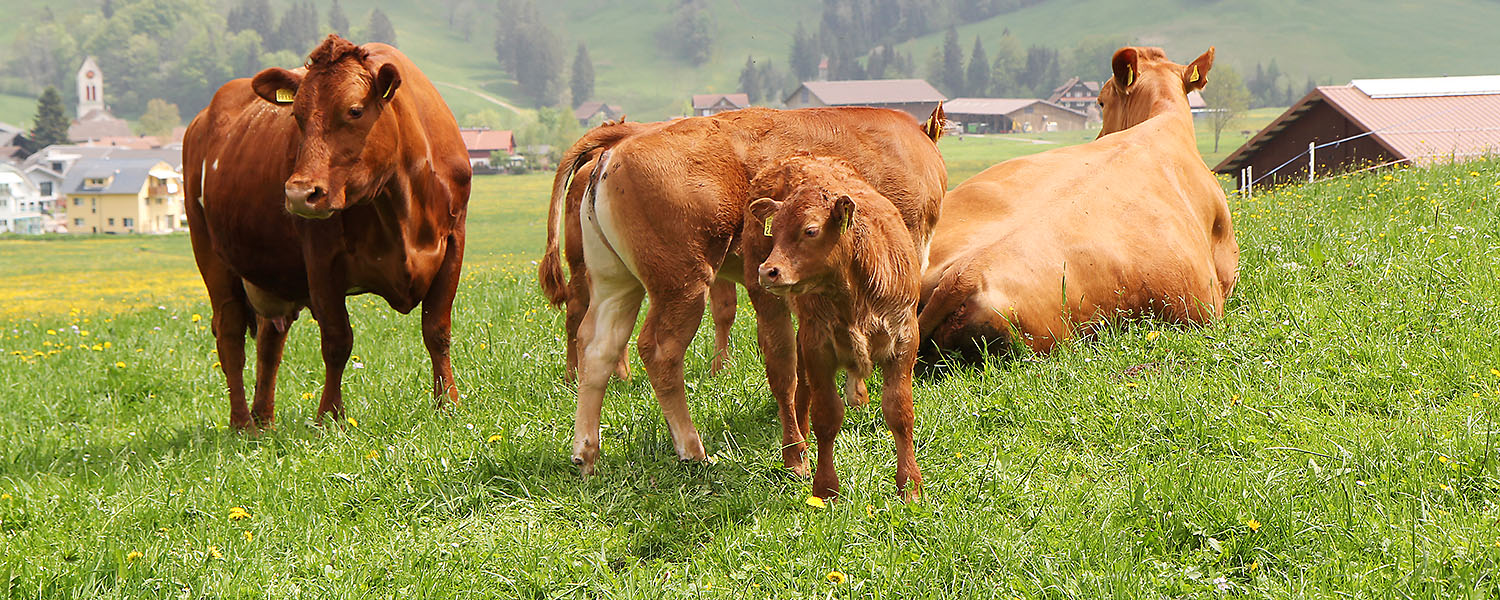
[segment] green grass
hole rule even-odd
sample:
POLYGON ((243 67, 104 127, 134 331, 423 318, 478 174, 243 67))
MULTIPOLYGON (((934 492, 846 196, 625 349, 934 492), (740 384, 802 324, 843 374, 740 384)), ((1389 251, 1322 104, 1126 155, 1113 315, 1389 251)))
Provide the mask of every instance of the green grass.
POLYGON ((0 121, 29 130, 31 121, 36 112, 36 98, 26 97, 7 94, 0 94, 0 121))
MULTIPOLYGON (((1117 598, 1216 597, 1214 580, 1245 597, 1493 597, 1500 560, 1493 407, 1500 392, 1497 232, 1500 227, 1500 162, 1389 171, 1231 200, 1242 250, 1241 279, 1221 324, 1193 330, 1140 322, 1041 358, 994 360, 919 381, 916 387, 918 458, 927 483, 925 501, 907 506, 895 498, 891 444, 876 410, 851 410, 837 449, 845 496, 826 510, 806 505, 809 484, 779 468, 778 434, 746 309, 736 325, 729 372, 708 378, 709 341, 701 335, 689 352, 688 383, 694 417, 716 464, 679 465, 645 378, 609 388, 600 475, 582 481, 568 462, 574 394, 562 381, 561 318, 544 305, 525 260, 540 247, 543 176, 482 178, 472 205, 470 262, 457 306, 454 352, 464 403, 448 411, 432 410, 417 315, 397 315, 368 295, 350 299, 360 364, 344 381, 352 424, 324 431, 310 426, 321 381, 315 325, 308 317, 294 327, 279 383, 278 428, 255 437, 226 431, 227 408, 201 296, 156 307, 10 317, 0 328, 0 578, 9 597, 976 597, 1117 598)), ((123 254, 142 238, 107 238, 123 254)))

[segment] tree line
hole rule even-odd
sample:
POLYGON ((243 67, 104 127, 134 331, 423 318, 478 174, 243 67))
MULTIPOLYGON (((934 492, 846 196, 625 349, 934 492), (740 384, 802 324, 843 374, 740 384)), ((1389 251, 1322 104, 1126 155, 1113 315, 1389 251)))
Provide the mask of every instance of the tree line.
POLYGON ((42 10, 40 22, 19 31, 0 69, 7 92, 39 95, 50 86, 59 89, 64 106, 76 104, 75 73, 86 56, 95 56, 105 76, 105 100, 113 114, 133 120, 145 115, 153 98, 183 109, 179 112, 190 115, 205 107, 216 90, 231 78, 249 76, 268 66, 295 67, 326 32, 336 32, 356 40, 396 43, 392 21, 378 8, 369 12, 363 26, 354 29, 339 0, 333 0, 326 11, 319 11, 310 0, 298 0, 279 16, 266 0, 237 0, 222 14, 215 4, 183 0, 108 0, 94 9, 58 17, 49 6, 42 10))

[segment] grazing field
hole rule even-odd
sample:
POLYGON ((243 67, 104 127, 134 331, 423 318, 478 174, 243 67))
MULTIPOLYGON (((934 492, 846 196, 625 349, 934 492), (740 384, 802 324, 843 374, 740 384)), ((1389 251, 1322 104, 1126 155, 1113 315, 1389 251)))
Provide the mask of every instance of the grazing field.
POLYGON ((357 355, 345 382, 351 420, 325 430, 310 425, 321 380, 315 325, 308 317, 294 327, 281 373, 277 427, 253 437, 226 431, 227 403, 184 237, 0 242, 0 287, 55 300, 0 319, 0 588, 14 598, 386 597, 928 598, 1491 597, 1500 592, 1500 494, 1492 408, 1500 399, 1500 288, 1500 162, 1379 172, 1231 200, 1242 249, 1241 279, 1222 324, 1198 330, 1137 322, 1050 355, 942 369, 916 386, 918 455, 927 486, 923 501, 904 505, 894 496, 892 448, 877 409, 851 410, 837 449, 845 496, 824 509, 806 504, 810 484, 780 469, 776 417, 756 354, 748 309, 736 324, 730 371, 708 378, 709 343, 701 336, 689 354, 687 387, 712 463, 679 465, 645 377, 610 385, 599 476, 582 481, 569 461, 574 394, 562 379, 561 318, 540 299, 528 261, 540 246, 546 181, 542 176, 484 178, 475 193, 467 274, 458 302, 453 353, 464 403, 434 411, 416 315, 398 315, 367 295, 351 299, 357 355), (111 283, 135 281, 154 289, 154 272, 171 273, 170 293, 113 296, 111 283))

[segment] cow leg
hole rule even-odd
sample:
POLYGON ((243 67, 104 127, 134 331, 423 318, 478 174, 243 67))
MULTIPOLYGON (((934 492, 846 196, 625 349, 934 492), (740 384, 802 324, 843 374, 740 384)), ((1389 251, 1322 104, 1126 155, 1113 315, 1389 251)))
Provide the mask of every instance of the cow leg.
POLYGON ((813 495, 827 499, 838 495, 840 486, 835 467, 834 454, 835 441, 841 429, 845 413, 845 407, 838 395, 834 378, 836 371, 833 352, 824 340, 814 339, 814 335, 805 331, 799 333, 799 344, 804 358, 802 371, 805 376, 809 393, 811 425, 816 438, 817 450, 817 461, 813 481, 813 495))
POLYGON ((808 476, 810 472, 805 455, 807 426, 806 409, 799 411, 796 405, 798 381, 798 354, 796 336, 789 308, 785 300, 769 293, 754 283, 759 274, 752 275, 747 272, 758 267, 758 263, 746 259, 747 291, 756 314, 758 344, 765 360, 766 374, 771 393, 777 404, 779 420, 782 428, 782 450, 784 466, 800 476, 808 476))
POLYGON ((581 326, 579 339, 580 355, 577 411, 575 415, 575 435, 572 457, 573 463, 579 466, 581 475, 591 475, 601 447, 600 420, 603 396, 613 366, 617 364, 634 327, 644 293, 639 283, 633 279, 620 279, 591 282, 591 301, 581 326))
POLYGON ((565 377, 568 382, 576 382, 579 357, 579 343, 580 328, 588 308, 588 288, 586 283, 579 284, 575 281, 585 279, 586 275, 574 271, 570 283, 570 293, 565 305, 565 322, 566 368, 565 377))
POLYGON ((912 376, 918 348, 914 330, 909 341, 905 342, 894 356, 881 364, 884 383, 882 394, 882 404, 883 416, 895 444, 896 462, 896 484, 903 498, 908 501, 920 498, 922 477, 915 460, 914 445, 914 418, 912 388, 912 376))
POLYGON ((717 278, 709 288, 710 310, 715 327, 715 353, 711 363, 710 376, 716 375, 724 369, 728 351, 728 344, 737 307, 737 291, 732 281, 717 278))
POLYGON ((270 426, 274 420, 274 401, 277 375, 283 355, 285 343, 291 323, 298 317, 295 312, 289 317, 269 318, 257 315, 256 383, 252 416, 255 425, 262 428, 270 426))
POLYGON ((673 438, 675 452, 681 460, 705 460, 706 455, 701 439, 692 421, 686 398, 683 365, 686 352, 701 322, 706 294, 705 284, 697 283, 674 289, 672 294, 653 295, 638 341, 638 350, 673 438))
POLYGON ((226 386, 230 399, 230 426, 239 429, 248 429, 253 426, 245 397, 243 374, 245 358, 245 338, 251 314, 240 279, 213 252, 201 211, 189 211, 192 245, 195 259, 209 296, 212 311, 211 330, 214 336, 221 370, 225 376, 226 386))
POLYGON ((336 423, 346 418, 341 391, 342 377, 353 348, 353 333, 343 296, 339 294, 331 298, 324 298, 315 291, 312 298, 313 313, 318 322, 321 339, 321 351, 325 369, 324 385, 316 420, 321 426, 325 415, 331 415, 336 423))
POLYGON ((450 353, 452 308, 460 277, 465 240, 463 231, 454 231, 450 239, 444 260, 430 285, 428 293, 422 302, 422 326, 424 342, 432 363, 433 375, 433 396, 438 406, 448 403, 456 404, 459 399, 458 390, 452 370, 450 353))

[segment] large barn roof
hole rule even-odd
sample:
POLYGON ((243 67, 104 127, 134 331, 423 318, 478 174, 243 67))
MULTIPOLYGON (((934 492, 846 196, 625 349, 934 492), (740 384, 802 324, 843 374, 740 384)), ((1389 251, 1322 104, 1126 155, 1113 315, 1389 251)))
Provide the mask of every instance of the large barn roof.
POLYGON ((1080 116, 1086 116, 1083 112, 1051 102, 1038 99, 1014 98, 958 98, 945 102, 944 111, 949 115, 1007 115, 1034 104, 1045 104, 1059 110, 1074 113, 1080 116))
MULTIPOLYGON (((1426 164, 1455 157, 1464 158, 1500 151, 1500 76, 1358 80, 1342 86, 1320 86, 1299 101, 1214 168, 1217 172, 1233 172, 1248 163, 1256 152, 1284 132, 1320 103, 1327 103, 1363 133, 1371 137, 1398 160, 1419 164, 1426 164)), ((1336 141, 1318 139, 1319 144, 1336 141)))
MULTIPOLYGON (((944 96, 924 79, 889 79, 882 80, 810 81, 801 84, 825 104, 831 106, 843 106, 927 102, 934 102, 946 100, 944 96)), ((795 90, 789 98, 796 95, 795 90)))

